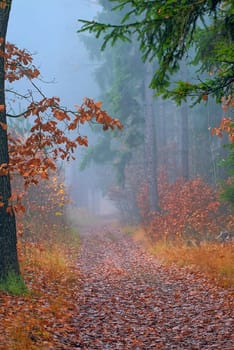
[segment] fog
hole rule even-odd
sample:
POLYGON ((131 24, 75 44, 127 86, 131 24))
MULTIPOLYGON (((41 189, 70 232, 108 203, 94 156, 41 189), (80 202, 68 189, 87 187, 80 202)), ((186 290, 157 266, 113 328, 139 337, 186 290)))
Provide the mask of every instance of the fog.
MULTIPOLYGON (((13 4, 9 24, 7 37, 8 41, 14 43, 20 48, 26 48, 29 52, 33 53, 34 63, 40 70, 42 76, 43 82, 37 82, 40 88, 46 96, 60 96, 62 105, 72 108, 77 104, 81 104, 84 97, 89 97, 97 100, 100 93, 99 88, 94 79, 93 72, 99 63, 90 60, 87 52, 77 32, 78 28, 78 18, 83 18, 90 19, 94 17, 100 8, 96 1, 90 0, 81 0, 77 1, 69 0, 43 0, 39 2, 32 0, 20 1, 14 0, 13 4)), ((79 199, 75 197, 78 188, 85 185, 85 191, 81 191, 86 198, 81 199, 82 203, 86 203, 89 209, 97 213, 105 213, 109 211, 108 206, 113 210, 111 203, 102 199, 103 195, 99 189, 95 190, 94 185, 96 180, 93 173, 88 170, 78 174, 80 156, 79 151, 76 156, 76 160, 65 165, 66 181, 68 189, 75 204, 79 206, 79 199), (92 197, 100 196, 101 200, 99 209, 93 208, 92 197)), ((89 142, 92 146, 92 135, 88 129, 84 127, 84 134, 89 134, 89 142)), ((20 88, 24 89, 24 83, 19 82, 20 88)), ((18 108, 22 108, 23 100, 18 108)))
MULTIPOLYGON (((79 27, 78 18, 91 19, 102 15, 106 20, 112 21, 111 12, 102 8, 95 0, 43 0, 39 2, 34 0, 20 1, 14 0, 9 25, 8 40, 21 48, 25 48, 34 54, 34 63, 39 67, 44 82, 39 82, 39 86, 47 96, 59 96, 63 105, 70 107, 81 103, 84 96, 104 101, 104 106, 109 114, 120 119, 125 129, 119 133, 111 132, 101 133, 95 128, 94 132, 85 127, 83 133, 89 135, 89 146, 88 153, 81 149, 76 153, 76 160, 64 166, 67 187, 73 200, 72 211, 75 217, 77 208, 90 211, 96 215, 114 215, 119 214, 122 219, 133 221, 138 218, 137 197, 144 183, 148 182, 153 210, 156 206, 157 189, 155 187, 161 171, 166 169, 170 182, 181 176, 186 179, 200 175, 213 183, 217 181, 218 172, 216 161, 220 154, 220 141, 211 139, 209 129, 216 122, 209 117, 217 107, 211 100, 205 110, 198 106, 192 109, 187 105, 178 108, 173 102, 154 97, 152 91, 148 88, 156 62, 151 66, 142 63, 137 44, 119 44, 112 48, 108 48, 102 56, 100 52, 101 42, 94 39, 84 42, 83 35, 76 33, 79 27), (82 172, 78 170, 82 166, 86 169, 82 172)), ((184 69, 179 74, 188 74, 192 80, 195 75, 194 70, 188 71, 184 69)), ((216 113, 218 119, 221 114, 216 113)))
POLYGON ((89 62, 87 53, 77 34, 78 24, 77 19, 80 17, 91 18, 98 11, 98 7, 93 1, 83 0, 78 1, 64 0, 36 1, 20 1, 14 0, 9 23, 8 36, 8 40, 16 44, 21 48, 25 48, 34 54, 34 62, 40 68, 42 76, 44 80, 52 83, 43 85, 43 91, 49 96, 60 96, 63 103, 72 106, 82 100, 83 96, 88 96, 93 97, 97 96, 97 87, 92 78, 92 64, 94 63, 89 62))

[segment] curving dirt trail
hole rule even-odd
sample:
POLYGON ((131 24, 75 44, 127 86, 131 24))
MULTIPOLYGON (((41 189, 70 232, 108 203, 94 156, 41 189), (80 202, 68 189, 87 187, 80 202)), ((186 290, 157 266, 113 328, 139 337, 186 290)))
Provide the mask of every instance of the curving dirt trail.
POLYGON ((77 309, 78 315, 74 321, 77 331, 69 340, 72 349, 103 350, 127 350, 131 349, 138 350, 162 349, 167 350, 177 349, 186 350, 206 350, 210 349, 225 350, 234 350, 233 319, 233 299, 229 292, 218 288, 210 284, 201 274, 193 273, 189 269, 172 267, 168 268, 152 257, 128 236, 121 233, 120 229, 109 226, 104 226, 99 228, 89 229, 82 237, 82 245, 79 258, 79 265, 82 273, 81 284, 77 293, 77 309))

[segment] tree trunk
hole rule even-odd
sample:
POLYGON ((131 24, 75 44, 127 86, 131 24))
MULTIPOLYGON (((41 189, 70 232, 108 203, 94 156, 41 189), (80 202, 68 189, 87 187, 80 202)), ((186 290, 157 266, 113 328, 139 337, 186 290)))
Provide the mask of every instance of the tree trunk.
POLYGON ((181 120, 182 124, 181 143, 181 149, 182 169, 182 175, 186 181, 187 180, 189 179, 189 141, 188 118, 188 107, 186 103, 183 103, 181 109, 181 120))
MULTIPOLYGON (((186 181, 189 179, 189 122, 188 117, 189 119, 189 113, 188 106, 187 102, 183 102, 181 108, 181 119, 182 127, 181 132, 182 130, 181 139, 181 150, 182 170, 182 175, 186 181)), ((183 81, 189 81, 187 65, 186 61, 183 61, 181 65, 182 77, 183 81)))
POLYGON ((157 154, 156 139, 155 120, 153 104, 154 103, 153 92, 149 87, 153 74, 152 64, 148 63, 146 64, 145 87, 145 135, 144 133, 145 139, 145 166, 146 180, 148 185, 149 195, 149 206, 151 211, 155 211, 158 210, 158 202, 157 179, 157 154))
MULTIPOLYGON (((19 275, 19 266, 17 254, 17 247, 15 215, 12 211, 7 211, 8 205, 8 201, 11 195, 11 190, 10 177, 8 173, 2 171, 0 174, 0 200, 1 204, 0 211, 0 280, 3 280, 11 273, 19 275)), ((8 145, 7 132, 3 126, 6 125, 6 110, 0 112, 0 169, 3 168, 7 169, 9 162, 8 145)), ((1 51, 4 52, 5 48, 5 42, 8 23, 12 0, 8 0, 5 7, 1 5, 0 12, 0 37, 3 41, 1 47, 1 51)), ((5 78, 4 59, 3 55, 0 55, 0 105, 5 105, 5 78)))
POLYGON ((165 104, 162 98, 158 96, 157 101, 157 106, 158 104, 157 111, 156 131, 157 149, 157 156, 158 154, 157 161, 157 167, 160 169, 167 169, 168 165, 168 156, 165 152, 166 145, 167 143, 167 138, 165 118, 165 104))

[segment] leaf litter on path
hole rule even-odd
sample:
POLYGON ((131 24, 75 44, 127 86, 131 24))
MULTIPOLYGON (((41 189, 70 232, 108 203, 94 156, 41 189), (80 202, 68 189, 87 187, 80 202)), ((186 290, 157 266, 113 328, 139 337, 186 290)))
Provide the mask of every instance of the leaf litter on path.
POLYGON ((87 229, 81 237, 81 246, 76 258, 77 247, 68 252, 70 270, 58 271, 55 279, 48 271, 41 271, 39 266, 32 268, 31 263, 25 273, 25 278, 33 293, 27 296, 13 296, 0 292, 0 350, 106 350, 146 350, 150 349, 161 350, 210 350, 234 350, 233 321, 233 296, 230 290, 218 288, 200 273, 193 271, 189 268, 181 268, 174 266, 165 266, 147 252, 129 236, 116 227, 108 225, 87 229))
POLYGON ((74 349, 101 350, 107 349, 120 350, 176 349, 187 350, 206 350, 210 349, 225 350, 234 350, 233 321, 233 300, 230 291, 219 288, 209 282, 202 274, 194 272, 190 268, 167 267, 163 265, 144 250, 128 236, 123 234, 118 228, 111 229, 107 226, 101 228, 91 229, 82 236, 82 242, 78 264, 81 271, 81 283, 77 296, 77 314, 74 318, 74 325, 77 331, 67 341, 74 349))

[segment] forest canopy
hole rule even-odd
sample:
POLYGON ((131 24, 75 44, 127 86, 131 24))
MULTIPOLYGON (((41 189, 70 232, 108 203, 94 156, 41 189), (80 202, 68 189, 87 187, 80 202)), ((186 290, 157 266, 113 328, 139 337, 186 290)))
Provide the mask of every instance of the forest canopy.
POLYGON ((83 25, 78 32, 90 32, 103 39, 102 50, 109 44, 113 45, 119 40, 131 42, 132 38, 137 38, 143 61, 158 62, 153 75, 150 86, 159 94, 166 98, 173 98, 178 104, 190 97, 197 101, 206 100, 209 95, 220 101, 221 97, 233 94, 234 71, 234 3, 230 0, 224 1, 214 0, 193 1, 185 0, 179 2, 175 0, 164 1, 120 0, 109 0, 114 3, 113 11, 124 11, 121 21, 117 23, 103 23, 96 21, 79 20, 83 25), (196 78, 189 82, 183 79, 172 83, 172 77, 179 71, 184 60, 190 64, 195 64, 197 69, 196 78))

